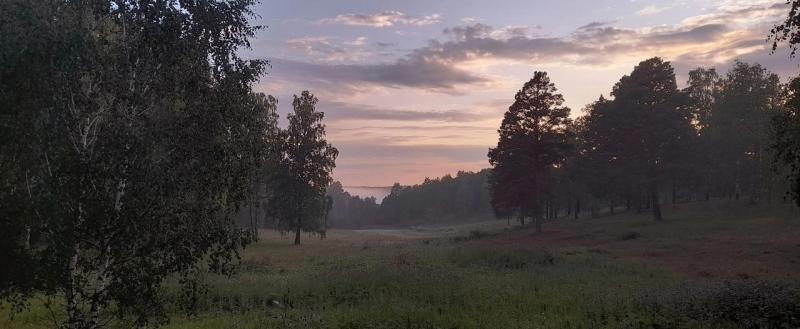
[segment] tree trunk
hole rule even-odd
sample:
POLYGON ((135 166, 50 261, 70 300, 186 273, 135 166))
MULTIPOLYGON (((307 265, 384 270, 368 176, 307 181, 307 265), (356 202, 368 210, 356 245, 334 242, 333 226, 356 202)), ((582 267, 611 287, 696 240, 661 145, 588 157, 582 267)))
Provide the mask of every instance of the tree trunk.
POLYGON ((575 220, 579 219, 579 214, 581 209, 580 208, 580 200, 577 200, 576 202, 574 214, 574 218, 575 220))
POLYGON ((626 212, 630 212, 631 208, 631 201, 630 188, 627 188, 626 191, 626 197, 625 195, 626 201, 626 212))
POLYGON ((72 329, 78 329, 82 326, 82 322, 80 319, 80 311, 78 307, 77 268, 79 250, 76 244, 73 248, 73 254, 68 265, 69 285, 65 291, 65 296, 67 307, 66 305, 68 321, 67 328, 72 329))
POLYGON ((735 186, 735 190, 734 195, 735 200, 738 201, 740 197, 740 190, 738 182, 735 186))
POLYGON ((26 225, 25 232, 25 240, 24 244, 26 252, 31 250, 31 242, 30 244, 31 236, 31 230, 30 226, 26 225))
POLYGON ((767 204, 770 205, 772 204, 773 185, 771 178, 769 181, 768 179, 767 194, 767 204))
POLYGON ((567 212, 566 216, 569 217, 572 213, 572 199, 571 196, 568 200, 566 209, 567 211, 567 212))
POLYGON ((296 228, 295 232, 295 236, 294 245, 300 245, 301 241, 300 243, 301 229, 299 225, 296 228))
POLYGON ((550 219, 550 202, 549 200, 545 202, 544 211, 544 218, 550 219))
POLYGON ((534 221, 536 233, 538 234, 542 233, 542 226, 541 221, 542 223, 541 215, 536 215, 538 216, 534 216, 534 221))
POLYGON ((634 200, 636 204, 636 211, 637 213, 641 213, 643 208, 643 200, 640 189, 637 189, 637 193, 635 197, 636 199, 634 200))
POLYGON ((659 221, 663 220, 660 205, 660 200, 659 196, 658 185, 655 181, 651 185, 651 197, 653 217, 655 221, 659 221))
POLYGON ((671 192, 671 202, 672 204, 676 204, 677 202, 677 189, 675 180, 673 177, 672 181, 671 192))

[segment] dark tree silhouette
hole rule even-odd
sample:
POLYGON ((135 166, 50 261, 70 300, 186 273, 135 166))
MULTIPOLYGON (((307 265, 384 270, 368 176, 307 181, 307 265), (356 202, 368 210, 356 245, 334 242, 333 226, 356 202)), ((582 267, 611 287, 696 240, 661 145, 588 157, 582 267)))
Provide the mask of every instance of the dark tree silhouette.
POLYGON ((273 183, 278 186, 269 203, 272 214, 277 220, 277 228, 284 231, 293 231, 295 235, 294 243, 299 246, 301 231, 321 233, 325 230, 324 222, 327 205, 326 191, 332 180, 331 175, 339 151, 325 140, 325 126, 322 122, 325 113, 316 110, 318 99, 308 91, 303 91, 300 96, 295 95, 293 102, 293 113, 288 115, 289 124, 282 142, 282 159, 284 171, 276 173, 273 183))
POLYGON ((680 163, 694 134, 691 124, 691 113, 686 95, 678 90, 673 69, 669 63, 659 58, 652 58, 639 63, 629 76, 624 76, 615 86, 612 92, 613 101, 600 100, 589 113, 588 142, 592 147, 600 166, 608 168, 605 175, 625 180, 624 184, 631 184, 641 186, 647 191, 654 219, 662 220, 660 205, 660 189, 664 181, 681 167, 680 163))
POLYGON ((758 64, 750 64, 737 61, 734 66, 721 82, 721 87, 714 103, 713 114, 710 119, 711 127, 709 133, 711 147, 708 151, 713 155, 716 175, 723 193, 738 199, 743 193, 747 193, 751 202, 755 202, 764 193, 764 189, 770 186, 771 173, 768 166, 771 156, 768 152, 770 123, 771 118, 779 112, 782 106, 782 89, 778 76, 770 72, 758 64))
POLYGON ((493 207, 501 212, 513 211, 519 215, 522 221, 527 217, 533 217, 537 232, 541 232, 542 217, 546 202, 553 187, 552 170, 563 163, 569 148, 567 131, 569 108, 563 106, 564 100, 545 72, 535 72, 534 76, 515 96, 515 101, 505 114, 499 130, 500 137, 497 147, 490 150, 488 154, 493 170, 490 176, 490 185, 493 207))
MULTIPOLYGON (((773 121, 774 134, 771 148, 775 155, 774 162, 778 168, 785 168, 788 172, 788 179, 790 183, 790 192, 796 203, 800 206, 800 149, 800 118, 798 114, 800 103, 797 99, 797 93, 800 89, 800 83, 797 78, 790 82, 788 89, 790 94, 788 98, 786 111, 776 116, 773 121)), ((786 42, 790 50, 790 59, 796 55, 797 47, 800 42, 800 0, 788 0, 785 2, 791 6, 787 16, 783 23, 775 26, 770 32, 769 38, 773 41, 772 48, 773 52, 778 49, 780 43, 786 42)))
POLYGON ((773 27, 770 32, 769 39, 773 42, 772 47, 773 52, 778 49, 779 45, 784 42, 786 42, 790 50, 790 57, 795 57, 797 50, 797 45, 800 44, 800 0, 786 0, 786 4, 790 6, 789 13, 783 22, 773 27))
POLYGON ((711 116, 716 105, 716 101, 722 88, 721 78, 714 68, 698 68, 689 72, 689 77, 685 91, 689 98, 692 115, 692 124, 696 131, 697 135, 696 143, 692 143, 687 165, 691 176, 690 181, 694 181, 692 189, 701 189, 705 191, 704 199, 709 200, 715 187, 720 185, 719 178, 715 173, 716 160, 713 151, 712 129, 711 125, 712 121, 711 116))
POLYGON ((795 78, 789 84, 788 89, 789 93, 786 105, 786 110, 780 114, 775 116, 773 120, 774 133, 771 148, 775 154, 774 160, 778 168, 786 168, 787 172, 787 179, 790 185, 789 191, 796 204, 800 207, 800 78, 795 78))
POLYGON ((692 112, 692 123, 699 134, 706 135, 710 125, 710 119, 712 110, 715 104, 715 100, 721 88, 721 83, 719 75, 714 68, 698 68, 689 72, 689 78, 687 82, 687 87, 685 91, 688 95, 691 102, 690 104, 692 112))
POLYGON ((622 114, 615 105, 613 101, 601 96, 598 100, 584 108, 585 115, 578 120, 578 129, 579 139, 577 157, 574 164, 567 167, 575 172, 589 189, 591 196, 591 204, 589 208, 593 216, 597 216, 599 200, 605 200, 608 204, 609 211, 613 213, 616 199, 633 187, 639 188, 641 178, 630 174, 631 166, 635 164, 631 161, 627 161, 621 156, 625 151, 625 145, 620 143, 628 133, 620 123, 619 118, 622 114))

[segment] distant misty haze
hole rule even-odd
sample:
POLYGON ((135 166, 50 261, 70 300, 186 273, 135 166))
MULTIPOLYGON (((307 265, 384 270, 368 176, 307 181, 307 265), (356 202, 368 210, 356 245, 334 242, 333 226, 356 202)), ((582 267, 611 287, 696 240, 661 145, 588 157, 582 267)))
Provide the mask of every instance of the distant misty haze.
POLYGON ((371 186, 344 186, 345 191, 351 194, 351 195, 358 196, 362 198, 375 197, 378 203, 382 203, 381 202, 384 198, 390 194, 391 188, 390 186, 379 186, 375 187, 371 186))

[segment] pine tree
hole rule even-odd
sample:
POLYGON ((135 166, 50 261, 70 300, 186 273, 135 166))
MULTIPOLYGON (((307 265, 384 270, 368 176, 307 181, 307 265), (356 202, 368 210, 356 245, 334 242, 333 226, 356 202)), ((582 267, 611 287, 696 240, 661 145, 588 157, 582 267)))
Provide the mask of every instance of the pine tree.
POLYGON ((513 212, 520 216, 521 221, 528 217, 533 218, 537 232, 541 232, 542 217, 546 201, 553 187, 552 170, 562 164, 569 148, 567 131, 569 108, 563 106, 564 99, 550 80, 545 72, 535 72, 534 76, 515 96, 515 101, 505 114, 499 130, 499 141, 496 148, 490 149, 488 156, 493 169, 490 179, 490 187, 492 195, 492 205, 498 214, 513 212))

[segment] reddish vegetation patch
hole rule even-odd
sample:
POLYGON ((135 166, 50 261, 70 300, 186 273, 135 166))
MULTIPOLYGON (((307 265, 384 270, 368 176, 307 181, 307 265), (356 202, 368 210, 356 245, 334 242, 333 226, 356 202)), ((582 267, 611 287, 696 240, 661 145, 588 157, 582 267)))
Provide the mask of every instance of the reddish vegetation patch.
POLYGON ((800 218, 774 218, 770 217, 731 221, 730 223, 720 221, 721 225, 702 225, 684 220, 649 225, 648 218, 629 217, 620 219, 607 218, 566 223, 558 222, 547 225, 544 233, 536 234, 532 228, 512 229, 491 238, 470 241, 478 245, 530 248, 546 248, 556 250, 577 250, 589 253, 601 254, 620 259, 664 268, 675 272, 694 277, 719 278, 775 278, 791 276, 800 272, 800 218), (637 230, 636 224, 643 224, 637 230))

